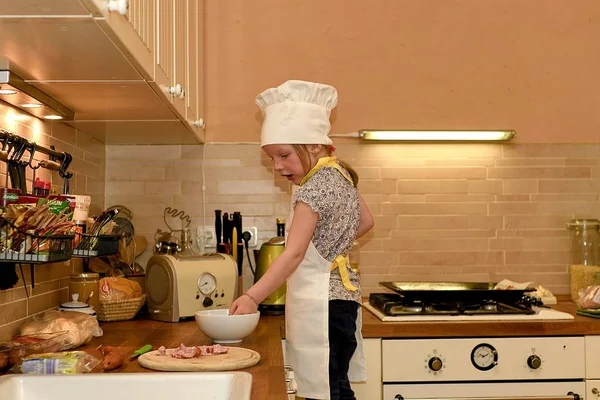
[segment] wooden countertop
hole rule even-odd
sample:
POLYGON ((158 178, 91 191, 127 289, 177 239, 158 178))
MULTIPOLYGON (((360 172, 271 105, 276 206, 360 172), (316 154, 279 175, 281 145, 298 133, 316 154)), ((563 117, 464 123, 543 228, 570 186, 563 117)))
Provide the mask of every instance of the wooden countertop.
POLYGON ((572 302, 559 300, 559 304, 550 307, 576 316, 574 320, 560 320, 498 321, 458 321, 454 322, 450 321, 398 322, 383 322, 363 307, 363 338, 390 338, 394 337, 401 338, 463 337, 488 336, 494 337, 509 336, 555 336, 578 335, 600 335, 600 319, 576 315, 576 305, 572 302))
MULTIPOLYGON (((94 339, 88 344, 78 349, 102 358, 96 348, 99 344, 119 347, 124 353, 126 357, 124 365, 112 373, 128 372, 156 372, 140 366, 137 360, 127 361, 128 356, 135 350, 146 344, 151 344, 155 349, 162 345, 168 348, 178 347, 182 343, 186 345, 212 345, 212 340, 206 337, 198 328, 194 320, 176 323, 170 323, 154 321, 142 318, 128 321, 100 323, 105 335, 94 339)), ((280 328, 283 323, 283 317, 269 316, 261 316, 259 323, 255 331, 241 342, 239 346, 255 350, 260 354, 261 359, 257 365, 241 370, 252 374, 253 378, 251 399, 278 400, 287 399, 283 358, 281 343, 280 328)))

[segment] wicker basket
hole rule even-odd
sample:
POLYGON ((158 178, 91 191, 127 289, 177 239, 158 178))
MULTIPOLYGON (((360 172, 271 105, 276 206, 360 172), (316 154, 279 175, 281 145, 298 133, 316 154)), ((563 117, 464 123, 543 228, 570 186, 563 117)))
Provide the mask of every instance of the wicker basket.
POLYGON ((120 321, 133 319, 145 302, 145 295, 136 298, 110 301, 100 301, 99 309, 97 312, 97 318, 101 321, 120 321))

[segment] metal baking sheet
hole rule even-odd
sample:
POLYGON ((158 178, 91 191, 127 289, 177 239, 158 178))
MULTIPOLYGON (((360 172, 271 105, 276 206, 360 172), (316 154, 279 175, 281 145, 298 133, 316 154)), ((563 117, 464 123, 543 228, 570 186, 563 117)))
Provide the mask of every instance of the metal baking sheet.
POLYGON ((389 289, 399 294, 403 297, 411 300, 446 302, 467 301, 472 302, 476 301, 491 300, 509 303, 519 301, 527 292, 536 291, 532 288, 522 289, 509 289, 493 290, 497 283, 485 282, 380 282, 380 285, 389 289))

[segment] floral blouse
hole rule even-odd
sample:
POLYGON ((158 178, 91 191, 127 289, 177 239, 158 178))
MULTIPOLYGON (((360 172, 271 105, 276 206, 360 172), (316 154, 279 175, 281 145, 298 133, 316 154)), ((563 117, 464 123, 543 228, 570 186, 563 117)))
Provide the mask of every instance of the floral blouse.
MULTIPOLYGON (((331 262, 340 254, 348 255, 353 243, 360 221, 360 208, 357 190, 339 171, 331 167, 324 167, 319 170, 303 185, 296 190, 292 203, 293 208, 298 201, 303 202, 310 206, 313 211, 319 214, 315 231, 313 235, 312 242, 319 254, 325 259, 331 262)), ((351 283, 359 289, 355 292, 351 292, 344 287, 338 268, 331 271, 329 286, 329 300, 349 300, 361 303, 360 280, 357 274, 347 265, 351 283)))

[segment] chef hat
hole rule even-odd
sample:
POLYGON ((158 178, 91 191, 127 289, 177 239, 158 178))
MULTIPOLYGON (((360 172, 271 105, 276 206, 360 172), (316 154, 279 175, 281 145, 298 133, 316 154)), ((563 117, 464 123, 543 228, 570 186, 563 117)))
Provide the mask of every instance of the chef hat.
POLYGON ((331 111, 337 104, 337 92, 334 87, 318 83, 295 80, 290 80, 275 88, 269 88, 256 97, 255 101, 263 113, 264 119, 261 132, 261 146, 272 144, 320 144, 329 145, 333 142, 328 136, 330 129, 330 123, 329 119, 331 111))

